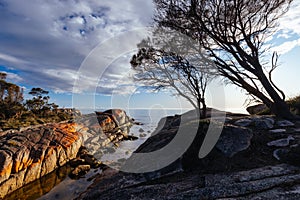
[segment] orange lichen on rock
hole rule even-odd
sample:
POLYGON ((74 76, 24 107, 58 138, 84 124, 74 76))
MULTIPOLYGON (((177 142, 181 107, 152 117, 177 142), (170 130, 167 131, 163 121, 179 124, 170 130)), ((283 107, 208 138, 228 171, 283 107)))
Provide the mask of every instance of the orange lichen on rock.
POLYGON ((5 190, 8 193, 13 191, 26 184, 39 178, 44 175, 49 173, 58 167, 64 165, 69 160, 75 158, 83 142, 83 138, 81 133, 76 131, 77 124, 73 123, 60 123, 56 124, 48 124, 37 127, 27 128, 22 131, 12 131, 0 136, 0 141, 3 145, 0 146, 0 191, 1 191, 0 198, 2 198, 6 195, 5 190), (20 173, 26 173, 25 179, 17 179, 17 178, 20 173), (11 185, 9 183, 18 181, 18 184, 11 185))
POLYGON ((105 118, 101 120, 100 125, 102 127, 103 127, 107 124, 109 124, 113 122, 111 118, 108 116, 105 117, 105 118))
POLYGON ((0 184, 1 184, 6 180, 8 179, 11 173, 13 162, 12 164, 12 159, 8 153, 2 150, 0 150, 0 184))
POLYGON ((14 173, 17 173, 19 170, 21 164, 20 161, 14 161, 13 164, 12 171, 10 172, 14 173))
POLYGON ((76 133, 76 130, 75 126, 76 128, 76 123, 68 123, 66 124, 58 124, 58 128, 65 132, 67 134, 71 134, 76 133))

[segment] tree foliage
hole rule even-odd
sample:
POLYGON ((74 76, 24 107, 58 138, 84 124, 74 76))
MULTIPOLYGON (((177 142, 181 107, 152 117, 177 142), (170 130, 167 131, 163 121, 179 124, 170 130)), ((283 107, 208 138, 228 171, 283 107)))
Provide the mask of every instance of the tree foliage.
POLYGON ((33 97, 32 99, 26 100, 26 102, 25 104, 28 109, 34 111, 32 112, 38 113, 42 111, 43 110, 48 107, 48 101, 50 97, 47 94, 50 92, 43 90, 45 89, 39 88, 32 88, 30 92, 27 94, 31 94, 33 97))
POLYGON ((18 103, 22 102, 23 98, 23 89, 19 86, 15 84, 7 82, 5 79, 6 79, 6 75, 3 73, 1 73, 0 76, 0 100, 1 102, 14 103, 18 103))
POLYGON ((192 106, 200 111, 201 117, 206 118, 206 107, 205 94, 208 83, 213 79, 212 66, 208 63, 203 61, 196 55, 188 55, 185 57, 174 52, 167 51, 153 47, 149 39, 148 40, 144 40, 138 45, 140 48, 137 54, 133 55, 130 62, 135 72, 134 78, 136 82, 142 83, 145 86, 154 88, 155 90, 170 89, 176 95, 178 95, 186 99, 192 106))
POLYGON ((276 60, 273 56, 273 62, 270 62, 271 70, 267 71, 268 66, 262 58, 268 51, 264 44, 266 40, 274 31, 278 24, 278 19, 287 11, 292 0, 191 0, 154 0, 157 10, 155 20, 159 26, 169 28, 180 32, 198 41, 214 62, 218 70, 218 74, 222 76, 227 80, 236 85, 246 90, 252 96, 266 104, 277 116, 288 118, 294 117, 290 112, 287 105, 284 100, 284 94, 274 83, 271 78, 271 74, 277 66, 276 60))
POLYGON ((24 102, 23 99, 23 89, 19 86, 15 84, 6 81, 7 74, 1 71, 0 76, 0 130, 13 129, 17 129, 21 127, 49 122, 57 122, 68 119, 72 117, 70 114, 62 112, 60 113, 57 112, 59 106, 54 103, 49 103, 50 98, 48 95, 49 92, 41 88, 32 88, 29 93, 34 97, 31 99, 29 99, 24 102))

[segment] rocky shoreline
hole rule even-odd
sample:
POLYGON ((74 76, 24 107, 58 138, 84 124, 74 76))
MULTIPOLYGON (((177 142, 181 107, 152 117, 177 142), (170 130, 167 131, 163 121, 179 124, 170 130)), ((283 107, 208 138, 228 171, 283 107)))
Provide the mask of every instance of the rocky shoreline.
MULTIPOLYGON (((198 154, 208 123, 217 123, 218 117, 199 122, 193 118, 187 125, 200 125, 195 140, 182 157, 177 160, 172 164, 162 169, 149 173, 143 173, 139 174, 122 172, 110 169, 110 176, 98 176, 86 192, 80 195, 77 199, 254 199, 294 199, 300 197, 300 164, 299 160, 300 146, 300 122, 278 119, 271 115, 259 116, 236 115, 232 113, 227 113, 222 134, 213 150, 203 159, 198 159, 198 154)), ((162 126, 143 144, 135 152, 149 152, 157 150, 166 145, 174 138, 179 127, 185 125, 180 123, 180 115, 162 119, 160 123, 162 126)))
POLYGON ((68 163, 71 167, 70 177, 74 178, 78 178, 87 173, 92 168, 106 167, 94 157, 93 153, 103 147, 111 143, 115 145, 119 142, 125 139, 137 139, 128 135, 129 130, 133 123, 132 119, 128 117, 124 111, 116 109, 99 113, 82 116, 71 122, 52 123, 24 128, 17 130, 11 130, 0 133, 0 199, 20 188, 46 175, 68 163))
MULTIPOLYGON (((222 119, 218 115, 225 115, 222 111, 210 110, 218 114, 210 115, 211 119, 199 120, 192 117, 182 122, 182 115, 169 116, 160 120, 157 128, 146 141, 134 152, 139 153, 145 153, 158 150, 170 143, 177 133, 180 127, 188 126, 190 127, 197 126, 198 130, 193 142, 184 154, 170 165, 160 170, 146 173, 126 173, 111 168, 98 161, 104 154, 118 147, 120 141, 138 139, 129 134, 130 127, 136 123, 121 110, 115 109, 104 112, 86 115, 73 121, 27 128, 22 130, 1 132, 0 136, 1 148, 0 153, 4 161, 0 168, 2 174, 0 186, 2 198, 8 194, 32 181, 40 178, 68 162, 71 168, 68 172, 70 177, 77 179, 81 178, 92 169, 102 171, 88 178, 92 183, 77 199, 197 199, 247 199, 252 198, 275 199, 293 199, 300 195, 298 191, 300 187, 300 161, 299 157, 300 149, 300 122, 278 119, 270 115, 261 116, 226 113, 222 134, 214 148, 205 158, 199 159, 198 154, 208 128, 211 123, 218 125, 222 119), (23 152, 26 147, 30 149, 29 154, 23 152), (35 173, 29 173, 35 168, 35 173), (36 175, 30 179, 31 174, 36 175), (26 141, 32 141, 23 145, 26 141), (30 148, 25 146, 31 144, 30 148)), ((124 165, 129 160, 123 159, 119 164, 124 165)))

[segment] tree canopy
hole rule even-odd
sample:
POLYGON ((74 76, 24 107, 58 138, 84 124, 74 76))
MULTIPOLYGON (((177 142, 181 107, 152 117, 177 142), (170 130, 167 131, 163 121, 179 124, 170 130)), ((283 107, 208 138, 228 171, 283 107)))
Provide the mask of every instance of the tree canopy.
POLYGON ((271 78, 273 70, 277 67, 277 63, 276 56, 273 56, 273 60, 267 63, 263 60, 263 56, 267 53, 271 53, 268 48, 264 45, 269 36, 274 33, 275 29, 278 25, 278 19, 287 11, 292 0, 194 0, 154 0, 157 9, 155 20, 158 26, 175 30, 190 37, 199 42, 203 50, 206 51, 210 58, 215 63, 219 75, 224 77, 228 81, 246 90, 253 97, 260 100, 268 106, 274 114, 280 117, 289 118, 294 118, 284 100, 284 94, 274 83, 271 78))
MULTIPOLYGON (((204 119, 206 116, 206 107, 205 94, 208 84, 213 78, 212 68, 211 63, 206 62, 199 57, 199 52, 195 55, 180 55, 176 52, 171 51, 169 47, 167 50, 158 48, 154 48, 155 44, 149 39, 144 39, 138 46, 140 47, 138 53, 132 56, 131 63, 135 72, 134 79, 135 81, 152 88, 156 90, 166 89, 170 89, 173 94, 185 98, 195 109, 199 109, 199 113, 204 119)), ((161 37, 160 42, 161 44, 161 37)))
POLYGON ((23 94, 23 88, 15 84, 6 81, 7 74, 1 71, 0 76, 0 130, 13 129, 17 129, 21 127, 38 124, 50 122, 57 122, 68 119, 72 118, 71 114, 63 112, 58 112, 58 106, 54 103, 49 103, 50 98, 48 95, 49 92, 41 88, 32 88, 29 93, 34 97, 31 99, 27 99, 24 103, 23 94))

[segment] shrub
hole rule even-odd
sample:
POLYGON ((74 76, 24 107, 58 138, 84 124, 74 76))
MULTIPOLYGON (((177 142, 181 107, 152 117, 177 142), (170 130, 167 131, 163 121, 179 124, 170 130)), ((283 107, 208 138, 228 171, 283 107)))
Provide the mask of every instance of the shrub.
POLYGON ((288 100, 287 99, 287 104, 288 104, 292 113, 296 115, 300 115, 300 95, 295 97, 294 97, 288 100))

